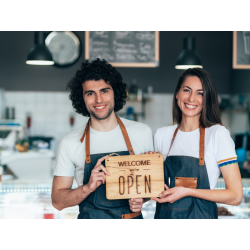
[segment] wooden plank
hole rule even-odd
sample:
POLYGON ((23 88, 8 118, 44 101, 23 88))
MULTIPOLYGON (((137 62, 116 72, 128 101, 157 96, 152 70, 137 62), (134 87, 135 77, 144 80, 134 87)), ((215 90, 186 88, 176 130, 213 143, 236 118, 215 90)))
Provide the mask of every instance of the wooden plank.
MULTIPOLYGON (((117 67, 145 67, 150 68, 159 67, 159 38, 159 31, 154 31, 155 35, 154 43, 155 41, 154 48, 154 60, 150 62, 129 62, 131 61, 125 62, 120 62, 112 61, 111 59, 103 58, 100 55, 99 57, 100 59, 104 59, 108 61, 112 66, 117 67)), ((91 47, 90 40, 90 33, 89 31, 85 31, 85 58, 86 60, 90 60, 91 56, 90 47, 91 47)), ((103 48, 100 46, 97 48, 100 50, 103 48)), ((101 51, 100 51, 101 55, 103 52, 101 51)), ((92 38, 92 42, 93 44, 93 40, 92 38)), ((106 53, 108 53, 109 52, 104 52, 106 53)))
POLYGON ((233 31, 233 69, 250 69, 250 65, 238 64, 237 63, 237 31, 233 31))
POLYGON ((89 60, 89 31, 85 31, 85 60, 89 60))
POLYGON ((155 31, 155 58, 156 62, 159 62, 159 49, 160 51, 159 46, 159 38, 160 40, 159 35, 159 31, 155 31))
POLYGON ((237 68, 237 31, 233 31, 233 68, 237 68))
POLYGON ((105 164, 106 168, 110 174, 110 176, 106 176, 106 189, 107 199, 118 199, 139 198, 158 197, 161 192, 164 191, 164 181, 163 160, 163 156, 160 154, 145 154, 141 155, 115 156, 110 157, 105 160, 105 164))
POLYGON ((114 67, 157 67, 158 63, 159 62, 151 63, 122 63, 112 62, 108 62, 114 67))

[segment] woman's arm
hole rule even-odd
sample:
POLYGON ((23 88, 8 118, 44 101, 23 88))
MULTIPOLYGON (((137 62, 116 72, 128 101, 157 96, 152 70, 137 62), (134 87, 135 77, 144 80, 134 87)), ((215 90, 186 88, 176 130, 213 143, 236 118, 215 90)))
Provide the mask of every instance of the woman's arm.
POLYGON ((225 190, 213 190, 197 189, 193 189, 181 187, 175 187, 170 189, 165 185, 166 190, 161 193, 160 198, 151 198, 160 203, 168 202, 172 203, 184 197, 190 196, 211 201, 218 203, 221 203, 231 205, 238 205, 241 203, 243 195, 243 191, 241 177, 238 165, 239 164, 235 163, 224 166, 220 168, 225 182, 225 190))

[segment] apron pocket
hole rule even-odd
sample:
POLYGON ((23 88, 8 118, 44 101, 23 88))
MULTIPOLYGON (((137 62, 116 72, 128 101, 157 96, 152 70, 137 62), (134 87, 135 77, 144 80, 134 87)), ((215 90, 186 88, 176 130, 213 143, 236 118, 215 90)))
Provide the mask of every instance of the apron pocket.
POLYGON ((179 177, 175 177, 175 187, 182 187, 196 189, 197 187, 197 178, 193 178, 179 177))

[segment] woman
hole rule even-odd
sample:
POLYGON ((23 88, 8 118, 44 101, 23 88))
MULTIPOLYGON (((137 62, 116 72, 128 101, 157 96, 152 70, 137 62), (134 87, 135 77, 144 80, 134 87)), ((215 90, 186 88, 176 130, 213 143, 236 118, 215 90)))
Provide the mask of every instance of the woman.
POLYGON ((166 159, 164 163, 165 190, 161 193, 159 198, 151 198, 157 202, 155 218, 159 219, 163 218, 170 219, 187 219, 218 218, 218 212, 216 203, 222 203, 232 205, 239 205, 243 195, 241 178, 236 156, 234 143, 230 136, 229 132, 221 123, 217 94, 215 85, 211 77, 205 70, 198 68, 194 68, 185 70, 180 77, 174 94, 173 103, 173 126, 169 126, 158 129, 154 137, 155 145, 155 151, 160 151, 166 159), (221 170, 225 183, 226 189, 222 190, 214 190, 220 173, 221 170))

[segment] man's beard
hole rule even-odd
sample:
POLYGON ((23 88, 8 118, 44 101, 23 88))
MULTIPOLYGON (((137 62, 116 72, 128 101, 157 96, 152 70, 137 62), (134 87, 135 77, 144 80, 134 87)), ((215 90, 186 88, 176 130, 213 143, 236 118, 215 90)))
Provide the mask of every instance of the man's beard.
POLYGON ((95 112, 90 109, 88 109, 88 111, 92 117, 93 116, 95 119, 100 120, 104 120, 108 118, 110 116, 114 109, 114 105, 111 105, 109 110, 106 116, 102 117, 98 117, 95 112))

